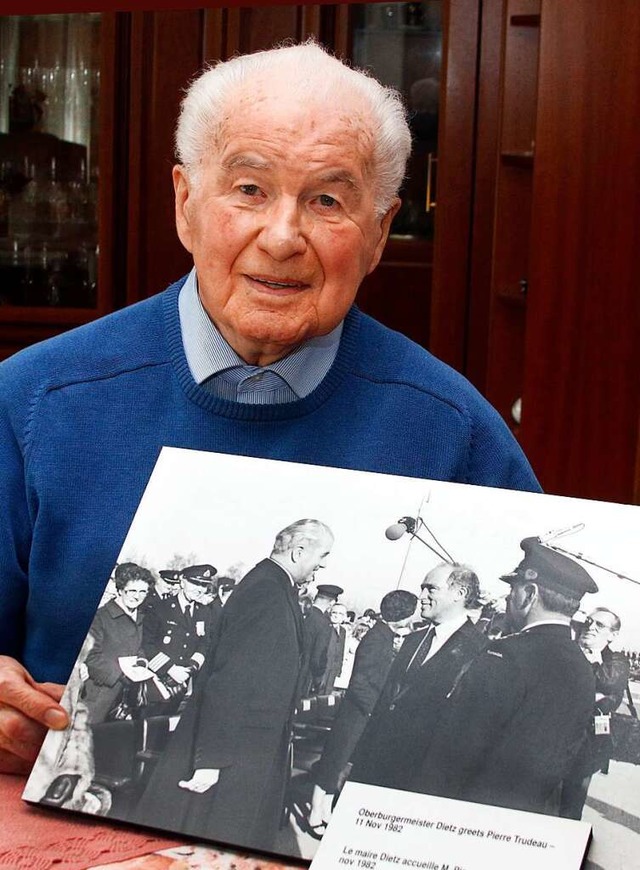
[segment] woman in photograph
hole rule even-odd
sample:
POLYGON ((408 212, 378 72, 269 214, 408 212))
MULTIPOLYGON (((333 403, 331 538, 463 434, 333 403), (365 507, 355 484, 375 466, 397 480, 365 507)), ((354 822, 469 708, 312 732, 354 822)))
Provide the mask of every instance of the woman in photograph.
POLYGON ((98 609, 90 630, 94 644, 85 661, 88 674, 84 689, 83 700, 89 711, 89 721, 92 725, 105 721, 121 701, 127 682, 119 662, 120 657, 135 656, 142 654, 142 627, 143 615, 140 608, 148 593, 152 580, 152 575, 148 570, 133 563, 124 563, 117 566, 115 573, 116 596, 98 609))

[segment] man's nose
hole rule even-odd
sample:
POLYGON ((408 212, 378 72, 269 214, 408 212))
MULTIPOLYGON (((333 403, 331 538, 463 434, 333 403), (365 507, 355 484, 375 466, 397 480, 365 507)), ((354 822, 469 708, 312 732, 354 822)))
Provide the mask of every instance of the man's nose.
POLYGON ((258 245, 274 259, 278 261, 286 260, 290 257, 304 253, 307 245, 304 223, 304 217, 301 213, 299 204, 294 198, 280 198, 274 202, 273 206, 265 214, 265 222, 258 238, 258 245))

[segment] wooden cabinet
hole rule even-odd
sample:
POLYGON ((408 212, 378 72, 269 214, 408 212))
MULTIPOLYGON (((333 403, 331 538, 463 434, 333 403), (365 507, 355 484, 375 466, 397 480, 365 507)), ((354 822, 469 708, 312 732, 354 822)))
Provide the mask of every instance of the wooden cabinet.
POLYGON ((483 16, 483 49, 476 168, 475 203, 469 291, 469 314, 466 341, 466 373, 500 412, 514 432, 518 433, 525 360, 526 305, 529 286, 529 259, 532 197, 535 151, 540 18, 540 0, 501 0, 488 5, 483 16))
POLYGON ((633 0, 609 3, 604 0, 486 0, 482 15, 473 219, 466 322, 457 317, 460 332, 452 350, 440 344, 436 350, 464 371, 498 408, 515 431, 547 492, 625 502, 640 501, 640 299, 637 283, 639 268, 640 69, 637 63, 640 27, 633 0), (517 427, 511 413, 515 399, 522 397, 522 425, 517 427))
POLYGON ((542 0, 535 159, 533 182, 531 236, 529 256, 530 288, 528 296, 521 439, 545 486, 551 491, 607 500, 640 502, 640 295, 638 281, 640 270, 640 20, 635 0, 565 0, 560 4, 542 0))
MULTIPOLYGON (((435 234, 422 213, 404 213, 405 225, 396 225, 378 270, 364 282, 358 299, 363 309, 415 339, 467 375, 498 408, 524 446, 547 491, 622 501, 640 500, 640 294, 637 290, 640 220, 640 68, 637 63, 640 21, 634 0, 426 0, 421 4, 377 3, 368 16, 355 6, 326 4, 118 13, 100 15, 100 111, 97 293, 85 306, 0 304, 0 355, 157 292, 188 269, 191 261, 174 233, 172 175, 174 126, 184 84, 206 62, 313 35, 342 56, 380 54, 380 45, 392 45, 391 56, 381 64, 406 89, 430 77, 431 61, 419 59, 429 38, 420 35, 421 22, 437 8, 442 24, 437 145, 437 182, 435 234), (411 63, 402 67, 394 53, 399 46, 411 46, 411 63), (516 399, 522 399, 522 423, 518 427, 511 413, 516 399)), ((426 179, 428 149, 417 149, 409 184, 426 179)), ((416 89, 422 96, 434 90, 428 80, 416 89)), ((420 200, 412 187, 407 199, 420 200)))
POLYGON ((114 151, 113 124, 114 41, 108 37, 109 26, 99 14, 92 13, 63 16, 39 15, 0 18, 2 57, 0 69, 0 359, 23 346, 89 320, 113 309, 109 276, 113 247, 111 222, 113 194, 110 184, 114 151))

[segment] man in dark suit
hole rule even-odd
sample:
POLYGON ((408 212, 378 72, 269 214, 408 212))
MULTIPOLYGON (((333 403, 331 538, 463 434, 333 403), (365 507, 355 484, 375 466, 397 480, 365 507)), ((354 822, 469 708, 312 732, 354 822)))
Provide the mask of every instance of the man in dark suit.
POLYGON ((206 667, 207 679, 198 684, 193 702, 189 705, 136 810, 134 819, 141 824, 162 826, 188 834, 264 850, 273 849, 283 809, 292 714, 297 701, 303 649, 302 617, 298 604, 297 588, 326 563, 334 538, 326 524, 308 518, 292 524, 277 535, 271 555, 256 566, 239 583, 223 609, 214 655, 206 667))
POLYGON ((538 538, 527 538, 520 543, 525 555, 513 573, 501 578, 512 586, 506 602, 508 623, 515 633, 494 641, 471 665, 454 690, 425 758, 410 783, 411 790, 534 812, 558 814, 560 786, 582 742, 592 713, 595 687, 592 669, 571 637, 570 621, 585 593, 598 591, 590 575, 574 560, 540 543, 538 538))
POLYGON ((621 704, 628 684, 630 669, 629 663, 624 653, 612 651, 609 645, 616 640, 621 627, 621 621, 618 615, 607 608, 600 607, 592 611, 585 621, 576 627, 576 640, 592 669, 594 675, 596 692, 592 718, 585 740, 569 773, 563 782, 560 815, 569 818, 580 819, 592 776, 598 771, 607 772, 613 749, 611 730, 611 715, 621 704))
POLYGON ((422 584, 420 600, 422 618, 429 621, 428 627, 412 634, 405 641, 391 668, 382 693, 355 753, 351 779, 392 788, 407 789, 412 780, 416 766, 427 751, 433 730, 441 715, 441 709, 462 670, 484 645, 484 638, 468 618, 468 611, 479 607, 479 585, 477 575, 467 567, 455 564, 442 563, 428 573, 422 584))
POLYGON ((381 617, 365 635, 357 647, 351 679, 346 693, 342 699, 319 763, 312 772, 314 787, 308 825, 311 835, 318 838, 322 836, 330 815, 334 796, 341 784, 344 770, 363 732, 380 694, 393 660, 394 652, 394 642, 414 618, 418 599, 413 593, 403 590, 394 590, 383 597, 380 607, 381 617))
POLYGON ((327 613, 329 609, 337 600, 344 590, 339 586, 334 584, 322 584, 317 587, 316 596, 311 607, 304 620, 304 669, 305 673, 302 690, 303 695, 316 694, 320 692, 327 665, 327 658, 329 646, 331 642, 331 626, 327 613))

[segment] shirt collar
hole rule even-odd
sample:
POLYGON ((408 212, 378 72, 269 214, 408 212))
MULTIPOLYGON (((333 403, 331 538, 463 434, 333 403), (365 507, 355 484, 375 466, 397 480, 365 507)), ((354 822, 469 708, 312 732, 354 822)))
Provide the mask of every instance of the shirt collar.
POLYGON ((559 620, 550 619, 546 620, 539 620, 531 623, 527 625, 521 629, 521 633, 528 631, 533 628, 544 625, 558 625, 562 626, 568 630, 570 630, 570 626, 567 621, 559 620))
POLYGON ((179 604, 181 610, 184 615, 185 612, 188 607, 190 612, 192 611, 192 606, 193 602, 187 600, 182 590, 180 590, 176 597, 179 604))
MULTIPOLYGON (((262 369, 247 364, 229 345, 206 313, 199 296, 196 271, 193 267, 179 294, 179 310, 181 330, 186 359, 195 381, 200 384, 230 369, 241 369, 247 372, 255 372, 262 369)), ((328 372, 335 359, 339 345, 343 326, 342 322, 326 335, 315 337, 304 342, 289 355, 263 368, 277 374, 287 383, 297 398, 303 398, 316 388, 328 372)))
POLYGON ((443 642, 453 635, 467 621, 468 617, 466 611, 438 624, 433 623, 435 636, 438 640, 443 642))
POLYGON ((602 651, 593 651, 586 648, 581 648, 582 651, 586 659, 592 664, 603 664, 602 651))

